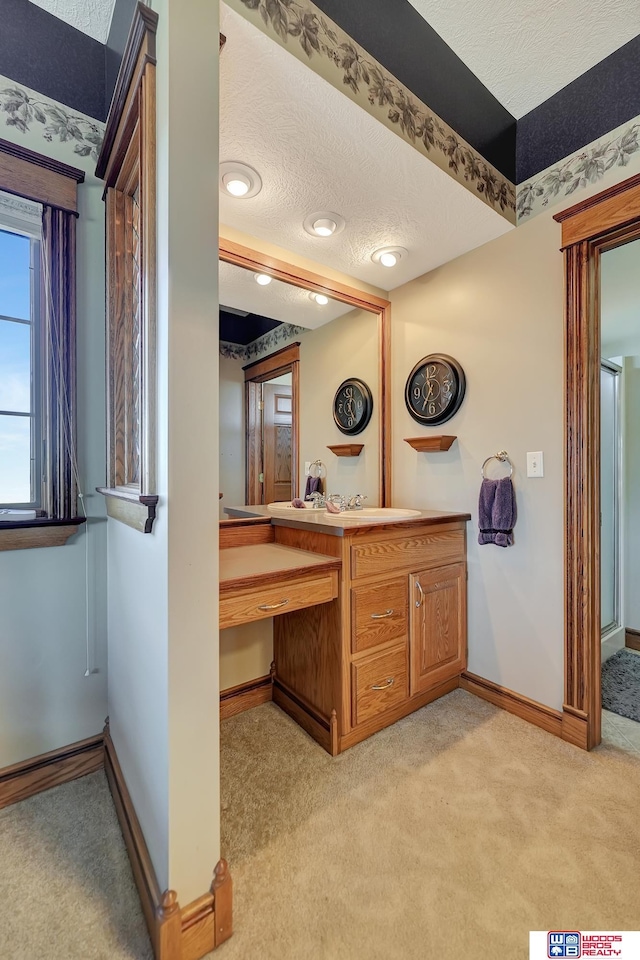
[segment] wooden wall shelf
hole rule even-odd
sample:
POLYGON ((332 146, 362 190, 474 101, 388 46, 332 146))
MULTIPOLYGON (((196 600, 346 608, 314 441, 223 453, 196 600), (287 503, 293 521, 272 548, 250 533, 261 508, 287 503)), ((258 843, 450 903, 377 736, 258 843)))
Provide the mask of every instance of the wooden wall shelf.
POLYGON ((456 436, 446 435, 435 435, 426 437, 404 438, 406 442, 417 451, 422 452, 428 452, 445 451, 449 449, 457 438, 456 436))
POLYGON ((365 444, 342 444, 340 445, 328 445, 328 449, 334 453, 337 457, 355 457, 359 456, 365 444))

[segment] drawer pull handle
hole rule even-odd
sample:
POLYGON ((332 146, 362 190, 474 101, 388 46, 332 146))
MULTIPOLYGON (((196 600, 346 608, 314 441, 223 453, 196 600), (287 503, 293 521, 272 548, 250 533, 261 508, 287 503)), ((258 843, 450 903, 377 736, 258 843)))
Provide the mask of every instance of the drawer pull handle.
POLYGON ((394 615, 394 608, 389 608, 384 613, 376 614, 371 614, 371 619, 376 620, 384 619, 389 618, 394 615))
POLYGON ((395 677, 390 677, 385 680, 385 683, 372 685, 371 689, 378 691, 385 690, 391 687, 394 683, 395 677))
POLYGON ((262 604, 258 606, 258 610, 267 611, 275 610, 284 606, 290 602, 288 598, 273 604, 262 604))
POLYGON ((425 596, 423 589, 418 579, 415 583, 416 588, 419 594, 419 598, 415 602, 415 606, 418 607, 422 606, 424 602, 425 596))

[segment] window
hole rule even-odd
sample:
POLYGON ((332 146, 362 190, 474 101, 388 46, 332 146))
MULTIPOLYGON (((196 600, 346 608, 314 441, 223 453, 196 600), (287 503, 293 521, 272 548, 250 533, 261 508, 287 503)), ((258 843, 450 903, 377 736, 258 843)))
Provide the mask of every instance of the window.
POLYGON ((76 281, 75 262, 77 203, 77 185, 84 180, 83 171, 0 138, 0 551, 63 544, 84 519, 77 516, 79 481, 76 444, 76 281))
POLYGON ((42 505, 41 472, 41 451, 42 421, 40 400, 42 380, 40 340, 39 274, 40 248, 39 229, 30 234, 8 229, 0 217, 0 508, 39 509, 42 505))
POLYGON ((156 352, 155 341, 156 236, 155 109, 155 34, 158 15, 139 3, 114 93, 95 175, 105 180, 107 285, 107 486, 97 489, 106 497, 108 515, 144 533, 152 533, 158 499, 156 491, 156 352))

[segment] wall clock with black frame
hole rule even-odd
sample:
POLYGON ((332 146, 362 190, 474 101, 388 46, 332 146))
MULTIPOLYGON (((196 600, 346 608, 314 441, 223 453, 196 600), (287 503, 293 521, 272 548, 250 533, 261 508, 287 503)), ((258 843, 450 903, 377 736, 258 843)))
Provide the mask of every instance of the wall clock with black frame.
POLYGON ((425 425, 439 425, 451 419, 461 406, 466 391, 466 379, 463 369, 455 359, 445 354, 431 354, 419 361, 410 373, 405 385, 405 402, 410 415, 419 423, 425 425))
POLYGON ((349 436, 354 436, 362 432, 368 424, 371 418, 373 410, 373 397, 370 389, 364 381, 356 378, 349 378, 340 384, 336 392, 333 403, 333 417, 337 427, 343 433, 349 436))

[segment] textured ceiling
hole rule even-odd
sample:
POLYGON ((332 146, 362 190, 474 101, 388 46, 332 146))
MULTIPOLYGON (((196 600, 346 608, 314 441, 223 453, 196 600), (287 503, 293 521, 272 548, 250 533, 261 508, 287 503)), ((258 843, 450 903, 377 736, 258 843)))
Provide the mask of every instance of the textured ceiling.
POLYGON ((115 3, 115 0, 31 0, 33 3, 79 30, 102 43, 106 43, 108 36, 115 3))
POLYGON ((608 357, 615 355, 634 355, 640 353, 640 239, 605 253, 602 257, 601 288, 601 336, 603 356, 608 357))
POLYGON ((240 160, 255 168, 263 179, 263 189, 255 198, 239 200, 220 194, 220 221, 225 224, 288 249, 388 291, 512 229, 506 220, 328 83, 222 3, 221 28, 228 40, 221 56, 220 160, 240 160), (309 214, 322 210, 339 212, 347 221, 344 232, 327 239, 309 237, 303 230, 303 221, 309 214), (392 270, 373 263, 370 256, 375 250, 389 245, 405 247, 410 254, 392 270))
MULTIPOLYGON (((256 283, 254 273, 225 262, 219 262, 219 300, 222 307, 232 307, 283 322, 314 329, 334 319, 347 313, 354 308, 341 302, 330 300, 326 306, 319 305, 310 299, 308 292, 300 288, 275 280, 265 287, 256 283)), ((242 324, 242 317, 237 317, 238 323, 242 324)))
POLYGON ((640 3, 636 0, 606 0, 590 4, 580 0, 456 0, 450 4, 437 0, 408 0, 412 5, 494 95, 516 118, 520 118, 640 33, 640 3))

